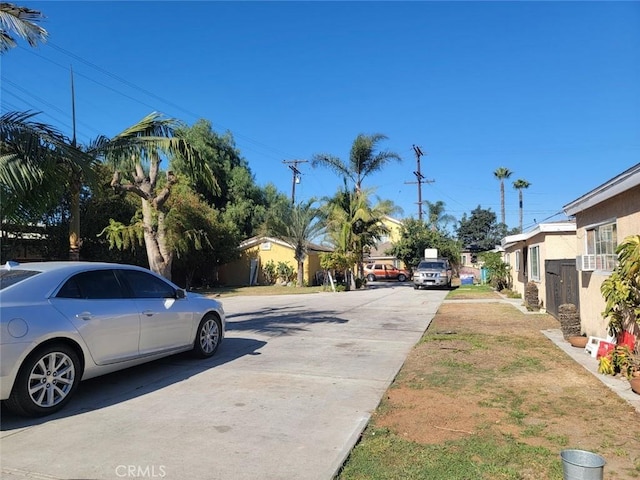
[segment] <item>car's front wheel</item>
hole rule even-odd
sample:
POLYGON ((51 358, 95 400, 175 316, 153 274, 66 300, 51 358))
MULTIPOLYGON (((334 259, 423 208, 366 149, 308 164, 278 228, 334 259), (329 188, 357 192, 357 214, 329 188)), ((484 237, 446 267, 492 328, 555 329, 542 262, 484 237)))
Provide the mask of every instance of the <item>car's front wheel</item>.
POLYGON ((19 370, 11 395, 7 400, 6 405, 14 413, 25 416, 42 416, 51 414, 61 409, 69 400, 76 388, 82 376, 82 369, 80 360, 76 352, 70 347, 61 343, 49 345, 36 351, 27 358, 19 370))
POLYGON ((401 282, 407 281, 406 280, 406 276, 404 274, 400 274, 398 277, 398 281, 401 282))
POLYGON ((370 282, 375 281, 376 279, 375 275, 373 274, 368 274, 367 276, 367 280, 370 282))
POLYGON ((211 357, 216 351, 221 341, 221 335, 222 329, 221 322, 218 316, 210 313, 204 316, 199 325, 194 343, 193 353, 200 358, 204 358, 211 357))

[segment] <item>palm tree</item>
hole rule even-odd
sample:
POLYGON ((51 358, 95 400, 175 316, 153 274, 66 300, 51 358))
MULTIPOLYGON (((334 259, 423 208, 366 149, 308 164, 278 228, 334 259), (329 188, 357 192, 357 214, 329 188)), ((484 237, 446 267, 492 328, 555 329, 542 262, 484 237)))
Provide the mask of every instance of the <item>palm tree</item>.
POLYGON ((173 131, 181 125, 177 120, 164 118, 159 114, 154 112, 111 139, 100 136, 89 149, 105 159, 114 169, 111 186, 118 191, 130 192, 140 197, 142 209, 142 222, 125 228, 121 225, 113 224, 104 231, 108 237, 117 244, 123 244, 121 237, 141 235, 144 241, 150 269, 171 280, 171 268, 176 249, 171 244, 166 219, 169 209, 167 204, 172 188, 178 181, 177 173, 170 169, 166 171, 164 180, 160 178, 161 155, 167 155, 178 158, 189 177, 194 180, 201 181, 213 191, 218 191, 218 186, 210 168, 185 139, 175 136, 173 131))
POLYGON ((349 190, 345 182, 344 188, 338 191, 335 196, 327 199, 323 208, 325 213, 326 220, 327 234, 338 252, 346 255, 355 259, 358 275, 362 278, 363 270, 362 266, 365 249, 375 246, 382 237, 389 233, 382 220, 385 216, 391 215, 398 209, 390 200, 380 201, 372 206, 370 198, 372 191, 368 190, 355 191, 349 190))
POLYGON ((89 179, 93 179, 94 158, 72 145, 68 138, 51 126, 34 121, 35 112, 9 112, 0 116, 0 217, 2 221, 20 223, 32 221, 60 201, 68 187, 69 168, 73 168, 89 179))
POLYGON ((46 30, 35 23, 43 19, 44 17, 41 12, 24 7, 16 6, 10 3, 1 2, 0 5, 0 54, 3 54, 17 45, 15 37, 16 35, 28 42, 30 46, 35 47, 40 42, 45 42, 49 33, 46 30))
POLYGON ((501 222, 506 225, 505 204, 504 179, 508 178, 512 175, 512 171, 505 167, 500 167, 494 171, 494 175, 500 182, 500 188, 501 210, 501 222))
POLYGON ((445 203, 442 201, 436 201, 434 204, 428 201, 426 202, 428 209, 428 217, 427 226, 433 231, 438 231, 445 230, 450 223, 455 223, 455 217, 449 214, 445 214, 445 203))
POLYGON ((523 194, 522 190, 528 188, 531 184, 527 181, 523 179, 519 179, 513 182, 513 187, 518 190, 519 196, 519 228, 521 234, 523 230, 523 194))
POLYGON ((306 258, 310 242, 323 232, 324 226, 321 221, 322 215, 320 210, 312 205, 316 202, 312 199, 306 202, 302 202, 294 205, 287 209, 277 223, 272 226, 272 233, 286 242, 294 248, 294 258, 297 263, 297 286, 302 287, 304 283, 304 261, 306 258))
POLYGON ((328 167, 336 172, 345 178, 350 180, 354 183, 356 191, 361 191, 363 179, 370 174, 379 170, 387 163, 392 160, 401 161, 401 157, 397 153, 386 151, 376 152, 376 148, 379 142, 388 139, 385 135, 377 133, 371 135, 359 134, 354 141, 351 149, 349 163, 347 164, 337 157, 326 154, 315 154, 312 158, 312 166, 323 165, 328 167))

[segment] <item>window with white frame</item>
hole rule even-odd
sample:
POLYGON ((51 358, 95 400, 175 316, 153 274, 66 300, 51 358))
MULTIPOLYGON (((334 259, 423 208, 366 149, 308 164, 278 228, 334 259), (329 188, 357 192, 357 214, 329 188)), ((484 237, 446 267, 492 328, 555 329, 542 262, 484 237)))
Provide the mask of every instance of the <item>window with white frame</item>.
POLYGON ((529 249, 529 256, 530 276, 530 280, 535 281, 540 281, 540 265, 539 250, 539 246, 530 246, 529 249))
POLYGON ((521 259, 520 250, 517 250, 515 253, 515 270, 516 272, 520 272, 521 270, 521 259))
POLYGON ((611 271, 615 268, 617 261, 617 256, 615 252, 617 245, 617 230, 615 222, 610 222, 586 228, 585 243, 585 254, 588 258, 590 263, 594 265, 596 270, 611 271))

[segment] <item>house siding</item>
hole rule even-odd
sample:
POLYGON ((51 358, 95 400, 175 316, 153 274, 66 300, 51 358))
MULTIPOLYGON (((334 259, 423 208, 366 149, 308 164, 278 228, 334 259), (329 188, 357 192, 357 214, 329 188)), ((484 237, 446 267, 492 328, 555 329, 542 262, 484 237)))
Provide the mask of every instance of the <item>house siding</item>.
POLYGON ((502 242, 504 259, 509 265, 509 271, 511 275, 512 283, 511 289, 520 294, 524 298, 526 285, 529 280, 533 281, 538 288, 538 297, 543 303, 547 300, 546 269, 546 260, 553 260, 574 259, 576 255, 576 224, 572 221, 541 223, 529 232, 505 237, 502 242), (538 246, 539 276, 535 281, 531 277, 531 259, 529 253, 529 248, 538 246), (516 270, 516 258, 519 252, 519 269, 516 270))
POLYGON ((512 247, 504 250, 509 260, 511 277, 513 281, 512 290, 518 293, 524 298, 526 284, 529 278, 531 269, 529 253, 522 253, 523 249, 527 250, 532 247, 539 246, 539 279, 534 282, 538 288, 538 298, 543 301, 546 297, 546 285, 544 280, 546 275, 545 264, 545 260, 549 260, 571 258, 575 258, 576 253, 575 242, 575 234, 569 234, 562 232, 540 232, 532 237, 512 247), (515 260, 517 251, 520 251, 520 271, 515 270, 516 264, 515 260))
MULTIPOLYGON (((640 186, 637 186, 576 214, 577 237, 578 237, 577 254, 582 256, 585 252, 585 241, 587 228, 607 221, 616 221, 617 239, 618 244, 627 236, 640 234, 640 186)), ((609 277, 611 272, 605 271, 598 271, 586 272, 582 271, 579 276, 580 290, 581 319, 582 327, 587 335, 604 337, 607 333, 607 322, 602 316, 605 307, 605 303, 600 290, 601 286, 605 279, 609 277)))

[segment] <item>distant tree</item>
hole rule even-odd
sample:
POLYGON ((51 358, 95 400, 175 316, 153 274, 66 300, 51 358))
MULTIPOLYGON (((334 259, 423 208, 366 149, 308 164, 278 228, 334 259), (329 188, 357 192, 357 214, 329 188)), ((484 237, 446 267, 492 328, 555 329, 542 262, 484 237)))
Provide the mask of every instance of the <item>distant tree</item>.
POLYGON ((531 184, 527 181, 523 179, 519 179, 513 182, 513 187, 518 190, 519 198, 519 232, 522 233, 523 229, 523 189, 528 188, 531 184))
POLYGON ((483 263, 483 266, 487 268, 489 276, 488 280, 491 286, 495 288, 498 292, 511 287, 511 278, 509 270, 509 265, 502 260, 502 256, 500 252, 490 252, 489 251, 478 254, 483 263))
POLYGON ((458 239, 465 247, 472 245, 476 245, 480 251, 487 251, 491 250, 501 243, 501 240, 507 233, 505 225, 496 223, 496 214, 489 209, 483 209, 479 206, 471 212, 471 216, 467 218, 466 212, 459 222, 457 231, 458 239))
POLYGON ((505 167, 500 167, 494 171, 494 175, 500 182, 500 190, 501 212, 501 223, 506 224, 505 199, 504 180, 509 178, 513 172, 505 167))
POLYGON ((312 158, 312 166, 322 165, 328 167, 333 170, 344 178, 352 181, 357 192, 362 191, 362 181, 370 174, 380 170, 388 163, 393 160, 401 161, 401 157, 397 153, 388 151, 376 151, 377 145, 382 141, 388 139, 385 135, 378 133, 370 135, 359 134, 353 142, 350 153, 349 163, 346 163, 339 158, 328 154, 315 154, 312 158))
POLYGON ((14 5, 14 4, 2 2, 0 5, 0 54, 4 54, 11 49, 17 46, 16 36, 28 42, 30 46, 35 47, 38 43, 47 41, 48 32, 36 23, 44 19, 44 15, 39 11, 14 5))
POLYGON ((363 259, 364 253, 367 249, 376 245, 383 237, 389 233, 383 222, 384 218, 394 213, 397 207, 390 201, 377 199, 377 203, 372 203, 373 190, 367 189, 358 191, 349 189, 345 182, 344 187, 337 192, 334 196, 326 199, 323 208, 326 221, 327 237, 334 246, 337 252, 345 254, 349 258, 356 258, 356 268, 359 277, 363 277, 363 259))
POLYGON ((438 230, 433 229, 423 221, 411 218, 404 221, 400 230, 400 239, 386 253, 392 255, 401 260, 410 268, 415 268, 423 257, 425 249, 430 248, 434 248, 438 250, 438 256, 449 259, 450 263, 455 266, 459 264, 460 252, 461 250, 459 242, 449 236, 445 233, 438 230))
MULTIPOLYGON (((258 234, 261 227, 274 208, 287 197, 283 194, 278 192, 272 184, 262 188, 258 186, 246 160, 241 155, 230 132, 220 135, 213 130, 210 121, 201 119, 191 126, 183 126, 176 129, 176 135, 184 139, 197 151, 202 159, 208 166, 217 182, 219 189, 216 194, 205 182, 199 181, 194 182, 194 188, 206 201, 220 212, 225 223, 235 226, 241 238, 247 238, 258 234)), ((188 172, 188 165, 184 169, 180 159, 174 159, 172 166, 177 172, 188 172)))
POLYGON ((427 224, 430 229, 446 232, 450 224, 455 224, 456 220, 454 216, 445 213, 445 203, 442 201, 437 201, 434 203, 427 201, 426 204, 428 209, 427 224))

